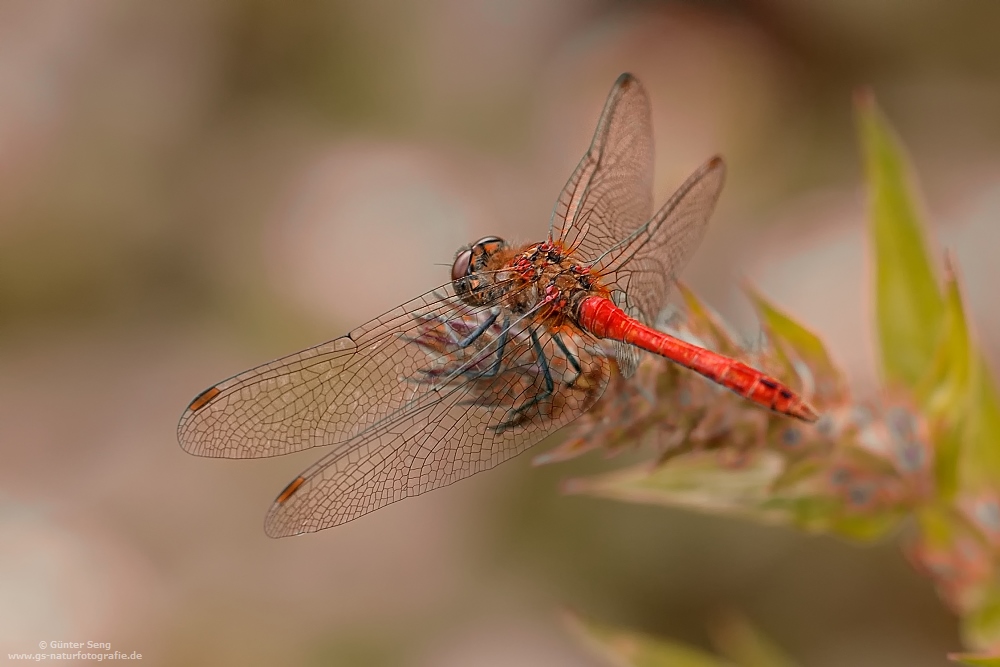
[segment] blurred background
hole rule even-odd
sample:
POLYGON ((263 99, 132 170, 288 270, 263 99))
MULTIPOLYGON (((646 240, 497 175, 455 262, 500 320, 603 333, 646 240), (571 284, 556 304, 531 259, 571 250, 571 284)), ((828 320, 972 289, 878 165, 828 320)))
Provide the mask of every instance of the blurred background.
POLYGON ((983 1, 742 0, 690 2, 375 0, 367 2, 6 0, 0 8, 0 652, 33 651, 44 641, 101 641, 154 665, 304 665, 415 666, 599 665, 559 624, 559 609, 706 647, 720 613, 741 611, 804 665, 944 665, 946 652, 960 648, 955 622, 891 542, 870 548, 730 520, 559 494, 559 481, 616 465, 596 455, 569 464, 533 470, 529 457, 317 535, 276 541, 264 537, 261 521, 273 497, 320 452, 261 461, 203 460, 183 454, 173 432, 181 411, 197 392, 234 372, 337 335, 446 280, 456 247, 490 233, 525 242, 542 238, 557 194, 587 146, 606 94, 618 73, 631 70, 648 87, 655 113, 658 202, 713 152, 726 155, 731 174, 711 231, 684 278, 753 340, 759 330, 738 284, 747 279, 823 337, 861 398, 878 396, 860 166, 851 113, 851 94, 869 84, 914 157, 937 247, 955 251, 979 339, 997 369, 1000 318, 991 289, 1000 282, 1000 41, 1000 4, 983 1))

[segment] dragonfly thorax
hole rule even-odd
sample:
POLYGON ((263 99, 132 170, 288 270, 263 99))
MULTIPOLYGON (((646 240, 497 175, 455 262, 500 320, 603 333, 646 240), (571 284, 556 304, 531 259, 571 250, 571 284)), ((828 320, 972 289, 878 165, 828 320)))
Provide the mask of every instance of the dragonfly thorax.
POLYGON ((557 241, 531 244, 518 249, 496 254, 487 265, 487 271, 492 270, 499 284, 510 286, 501 296, 504 307, 517 315, 534 313, 534 320, 558 327, 575 311, 575 304, 585 297, 597 293, 605 293, 588 266, 578 264, 575 257, 557 241))

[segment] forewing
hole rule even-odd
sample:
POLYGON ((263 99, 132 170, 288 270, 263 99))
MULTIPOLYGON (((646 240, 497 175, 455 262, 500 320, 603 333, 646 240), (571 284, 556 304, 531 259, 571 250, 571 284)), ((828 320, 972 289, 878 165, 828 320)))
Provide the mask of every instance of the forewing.
POLYGON ((555 205, 550 226, 549 239, 560 240, 582 260, 594 260, 649 219, 652 212, 653 161, 654 155, 651 114, 648 96, 638 80, 628 73, 620 76, 612 88, 597 126, 591 146, 568 181, 555 205))
POLYGON ((490 305, 473 308, 459 299, 448 284, 413 300, 357 328, 345 336, 256 367, 213 386, 195 398, 182 415, 177 429, 179 441, 184 450, 199 456, 233 458, 255 458, 270 457, 349 440, 406 405, 418 390, 429 391, 428 385, 415 386, 411 378, 441 363, 428 357, 448 355, 450 362, 462 362, 478 352, 476 345, 462 349, 453 344, 490 318, 496 309, 490 305), (414 344, 411 339, 418 333, 423 336, 424 346, 414 344))
POLYGON ((672 285, 702 239, 724 183, 725 166, 721 157, 715 156, 691 175, 652 218, 602 255, 593 267, 620 302, 619 306, 647 322, 652 322, 665 305, 666 298, 672 285))
POLYGON ((589 409, 602 393, 609 377, 609 363, 596 340, 586 335, 562 337, 563 347, 543 333, 536 344, 528 329, 512 328, 501 352, 498 335, 483 350, 485 356, 472 372, 469 363, 432 391, 419 393, 415 399, 384 422, 371 428, 336 449, 300 475, 277 498, 265 519, 265 530, 272 538, 316 531, 350 521, 388 504, 444 486, 494 466, 518 454, 589 409), (498 369, 488 372, 497 356, 502 360, 498 369), (584 370, 578 374, 566 351, 584 370))

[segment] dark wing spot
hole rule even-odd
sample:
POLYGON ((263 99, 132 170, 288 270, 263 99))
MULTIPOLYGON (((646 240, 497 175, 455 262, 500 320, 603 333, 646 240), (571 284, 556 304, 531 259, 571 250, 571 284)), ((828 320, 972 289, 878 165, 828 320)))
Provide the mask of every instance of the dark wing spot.
POLYGON ((279 495, 276 499, 276 503, 280 504, 284 504, 305 481, 305 477, 299 476, 288 485, 279 495))
POLYGON ((195 412, 202 408, 206 405, 213 399, 221 393, 217 387, 212 387, 200 393, 189 405, 188 408, 191 412, 195 412))

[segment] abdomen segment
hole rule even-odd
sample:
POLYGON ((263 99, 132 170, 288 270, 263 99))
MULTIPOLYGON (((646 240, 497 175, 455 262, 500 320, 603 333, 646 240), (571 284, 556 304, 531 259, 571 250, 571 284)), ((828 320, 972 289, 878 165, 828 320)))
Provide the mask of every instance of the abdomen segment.
POLYGON ((818 415, 806 401, 781 382, 743 363, 653 329, 632 318, 605 297, 588 297, 581 302, 577 314, 579 324, 588 331, 601 338, 623 341, 666 358, 688 368, 750 400, 767 408, 809 422, 817 421, 818 415))

